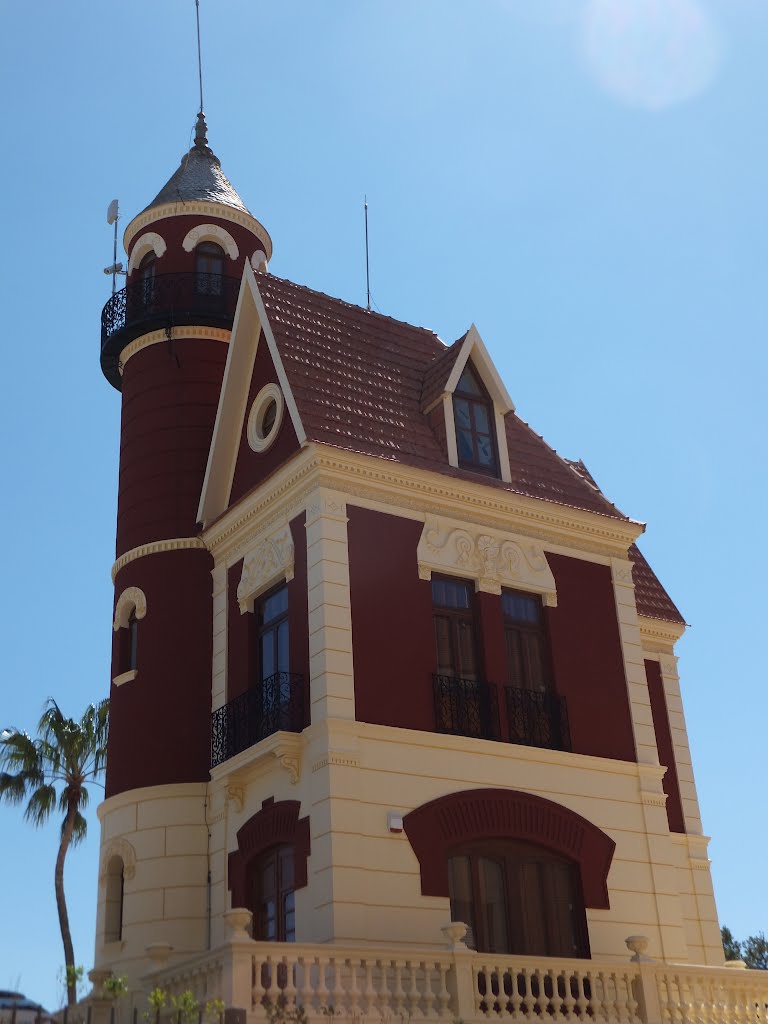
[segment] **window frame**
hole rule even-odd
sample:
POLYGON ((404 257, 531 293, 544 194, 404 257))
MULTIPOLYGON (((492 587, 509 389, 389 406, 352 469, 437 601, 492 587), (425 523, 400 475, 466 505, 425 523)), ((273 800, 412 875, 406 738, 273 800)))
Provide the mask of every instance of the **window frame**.
POLYGON ((465 579, 433 574, 431 584, 433 632, 435 643, 435 666, 437 675, 450 678, 479 682, 482 677, 480 657, 481 651, 476 604, 476 598, 472 581, 465 579), (435 584, 446 584, 457 585, 467 589, 468 597, 468 607, 464 609, 438 604, 435 599, 435 584), (437 621, 439 617, 448 620, 450 642, 452 649, 451 654, 453 663, 451 672, 442 671, 440 660, 440 647, 437 631, 437 621), (469 671, 463 664, 460 631, 462 625, 469 626, 471 633, 473 664, 469 671))
POLYGON ((137 268, 139 280, 138 283, 140 290, 141 303, 145 306, 151 306, 154 300, 156 269, 157 257, 154 249, 150 249, 142 258, 137 268))
POLYGON ((267 590, 255 597, 253 608, 253 640, 254 662, 252 676, 252 685, 258 687, 277 673, 290 673, 290 593, 287 580, 282 580, 267 590), (282 591, 285 591, 285 607, 274 617, 265 622, 260 621, 265 604, 282 591), (273 658, 275 666, 273 672, 266 676, 263 670, 262 639, 269 634, 273 634, 273 658), (287 666, 279 668, 279 647, 278 630, 284 623, 287 630, 287 666))
POLYGON ((499 448, 496 425, 495 406, 486 386, 471 360, 468 359, 452 395, 452 407, 454 428, 456 440, 456 454, 458 467, 496 478, 501 478, 499 448), (488 436, 490 443, 492 460, 491 464, 483 463, 479 457, 478 436, 488 436), (458 420, 457 401, 467 403, 469 409, 470 429, 460 426, 458 420), (469 459, 462 457, 460 434, 470 433, 474 458, 469 459), (476 394, 470 391, 461 390, 461 380, 469 372, 480 394, 476 394), (488 424, 488 432, 480 431, 477 426, 477 407, 483 408, 488 424))
POLYGON ((502 588, 501 605, 504 632, 507 685, 520 689, 550 693, 555 692, 549 632, 541 595, 509 588, 502 588), (511 663, 509 638, 510 632, 527 637, 536 637, 538 641, 542 683, 533 686, 529 653, 521 643, 521 651, 527 662, 526 679, 515 679, 511 663), (516 619, 506 613, 504 602, 505 595, 521 597, 535 602, 538 612, 538 622, 533 624, 520 619, 516 619))
POLYGON ((296 860, 294 844, 288 843, 274 844, 251 860, 248 866, 247 890, 250 898, 249 908, 253 915, 253 939, 259 941, 296 942, 296 914, 295 907, 296 879, 296 860), (274 922, 274 936, 270 937, 265 933, 264 920, 264 909, 268 897, 273 898, 275 903, 274 922), (273 892, 266 894, 263 882, 265 871, 272 866, 275 883, 273 892), (289 878, 285 878, 285 865, 290 862, 289 878), (292 917, 292 925, 289 930, 288 921, 292 917), (290 909, 286 908, 289 900, 291 904, 290 909))
POLYGON ((210 240, 206 240, 199 243, 194 249, 195 261, 195 291, 197 295, 215 298, 221 297, 223 293, 224 261, 226 254, 225 249, 218 243, 210 240), (215 261, 218 271, 200 265, 202 263, 211 263, 215 261))
MULTIPOLYGON (((468 859, 471 891, 463 902, 469 904, 472 920, 466 921, 478 952, 586 959, 590 958, 589 936, 580 868, 577 863, 535 843, 512 838, 464 843, 448 851, 449 880, 455 874, 450 863, 463 857, 468 859), (481 878, 481 861, 500 865, 502 869, 503 902, 506 949, 494 948, 481 878), (570 885, 570 922, 573 947, 569 951, 559 944, 561 920, 557 914, 556 872, 564 868, 560 878, 567 877, 570 885), (535 936, 530 933, 526 917, 536 911, 535 896, 539 897, 544 913, 535 919, 543 928, 546 949, 531 949, 535 936), (536 870, 538 891, 534 894, 529 872, 524 871, 534 865, 536 870)), ((448 882, 452 917, 457 896, 451 892, 448 882)))

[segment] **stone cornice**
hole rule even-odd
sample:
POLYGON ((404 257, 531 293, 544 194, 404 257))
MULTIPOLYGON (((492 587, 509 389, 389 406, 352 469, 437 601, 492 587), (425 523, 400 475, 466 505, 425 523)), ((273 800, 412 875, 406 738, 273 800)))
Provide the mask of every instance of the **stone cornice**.
POLYGON ((238 224, 250 231, 263 243, 267 258, 271 259, 272 249, 271 238, 262 224, 251 215, 221 203, 197 201, 179 202, 161 205, 145 210, 128 223, 123 236, 123 245, 127 252, 136 234, 157 221, 171 217, 190 216, 199 216, 212 217, 238 224))
POLYGON ((231 335, 231 331, 219 328, 199 326, 184 326, 171 328, 170 339, 166 330, 156 330, 140 336, 128 344, 123 350, 120 356, 120 369, 121 375, 128 360, 138 352, 150 346, 171 341, 194 340, 198 339, 218 341, 229 343, 231 335))
POLYGON ((194 537, 174 538, 157 541, 138 546, 127 551, 118 558, 113 565, 111 573, 113 583, 121 569, 134 560, 148 555, 173 551, 191 549, 206 549, 206 545, 201 538, 194 537))
POLYGON ((415 510, 425 515, 435 514, 540 539, 567 547, 613 556, 625 557, 628 547, 642 532, 642 524, 567 507, 439 474, 317 444, 308 444, 302 452, 263 485, 236 503, 204 531, 203 539, 218 560, 244 544, 239 532, 253 522, 255 530, 266 528, 261 515, 269 511, 269 522, 276 521, 302 507, 308 491, 319 485, 390 506, 415 510))
POLYGON ((638 620, 643 648, 648 652, 661 653, 671 653, 675 643, 683 636, 686 628, 685 624, 640 615, 638 620))

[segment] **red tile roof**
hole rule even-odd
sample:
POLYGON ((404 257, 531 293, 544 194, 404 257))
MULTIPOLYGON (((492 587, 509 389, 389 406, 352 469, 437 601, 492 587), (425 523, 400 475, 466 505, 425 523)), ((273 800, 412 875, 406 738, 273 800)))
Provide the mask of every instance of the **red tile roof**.
POLYGON ((447 382, 466 337, 466 333, 435 358, 424 373, 423 387, 421 401, 421 411, 426 413, 444 393, 447 382))
POLYGON ((367 310, 264 273, 255 275, 308 440, 395 461, 489 486, 623 520, 625 516, 512 412, 505 416, 512 482, 508 483, 449 466, 445 453, 422 411, 422 396, 437 387, 457 343, 447 349, 434 333, 367 310))
POLYGON ((685 620, 649 565, 645 558, 637 546, 633 544, 629 549, 628 555, 633 564, 633 581, 635 585, 635 594, 638 614, 649 617, 685 624, 685 620))

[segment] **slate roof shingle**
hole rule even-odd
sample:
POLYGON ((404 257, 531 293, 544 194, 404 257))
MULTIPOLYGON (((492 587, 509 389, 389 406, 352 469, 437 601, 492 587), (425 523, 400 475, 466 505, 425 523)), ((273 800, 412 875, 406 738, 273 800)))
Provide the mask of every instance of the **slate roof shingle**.
POLYGON ((635 593, 638 615, 684 624, 685 620, 649 565, 639 548, 634 544, 629 548, 628 555, 633 564, 632 574, 635 587, 635 593))

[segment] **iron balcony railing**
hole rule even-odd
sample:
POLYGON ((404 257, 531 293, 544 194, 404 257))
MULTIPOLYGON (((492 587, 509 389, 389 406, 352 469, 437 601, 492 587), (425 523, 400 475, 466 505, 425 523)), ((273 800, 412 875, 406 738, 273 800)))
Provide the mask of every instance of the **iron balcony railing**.
POLYGON ((170 331, 174 326, 195 325, 231 328, 239 292, 240 282, 238 278, 215 274, 189 272, 170 274, 160 274, 129 285, 114 294, 103 308, 101 320, 101 363, 105 375, 116 387, 120 387, 120 354, 129 342, 143 334, 160 329, 170 331))
POLYGON ((550 691, 521 689, 513 687, 505 687, 508 736, 509 742, 551 749, 567 751, 571 749, 570 735, 566 703, 564 698, 550 691))
POLYGON ((482 681, 436 674, 433 677, 433 685, 436 727, 438 732, 489 739, 499 739, 498 701, 495 686, 482 681))
POLYGON ((295 673, 277 672, 212 713, 211 764, 214 767, 278 731, 301 732, 304 727, 304 676, 295 673))
POLYGON ((505 715, 500 715, 498 687, 485 681, 435 674, 433 678, 433 687, 436 730, 442 733, 510 742, 518 744, 566 751, 571 749, 567 710, 565 699, 550 691, 530 690, 507 686, 503 688, 505 715))

